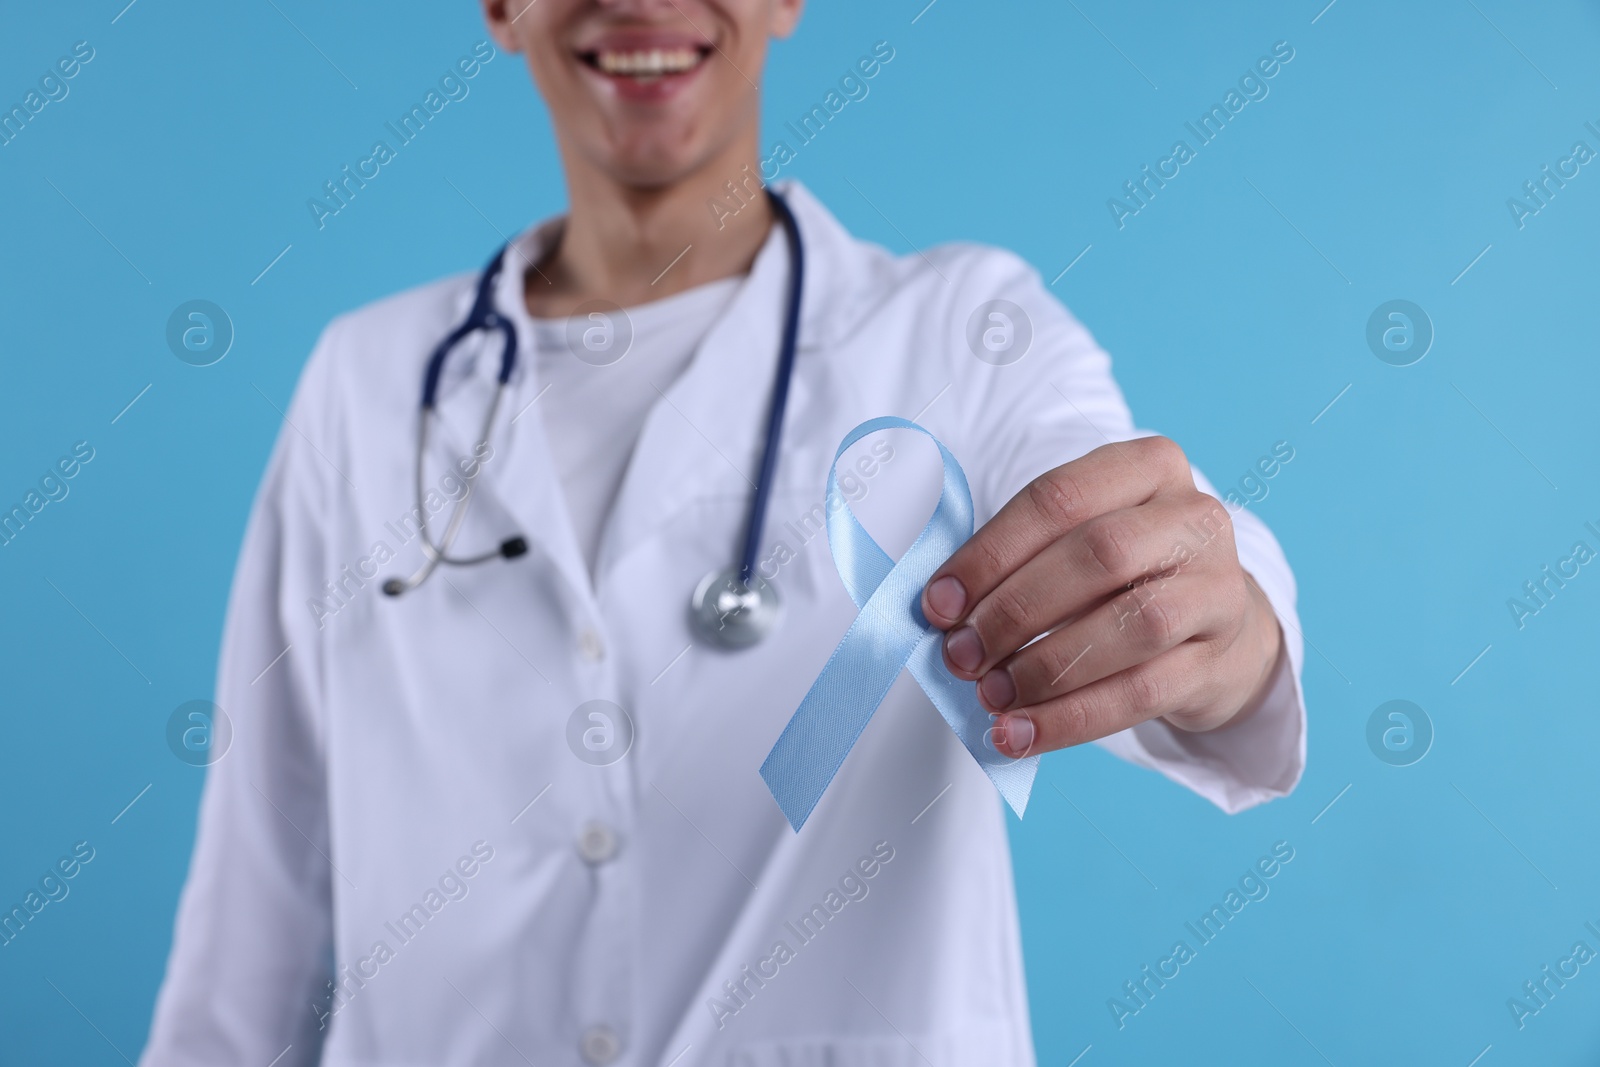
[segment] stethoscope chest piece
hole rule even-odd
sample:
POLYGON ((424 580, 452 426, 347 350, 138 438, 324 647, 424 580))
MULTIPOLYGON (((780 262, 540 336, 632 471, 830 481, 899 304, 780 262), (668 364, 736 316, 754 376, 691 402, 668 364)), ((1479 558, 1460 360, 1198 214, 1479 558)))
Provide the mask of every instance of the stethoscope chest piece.
POLYGON ((774 585, 758 576, 752 584, 746 585, 741 579, 742 567, 734 566, 706 574, 695 589, 691 602, 691 622, 697 634, 710 643, 730 650, 748 648, 758 643, 774 629, 781 615, 781 602, 774 585))

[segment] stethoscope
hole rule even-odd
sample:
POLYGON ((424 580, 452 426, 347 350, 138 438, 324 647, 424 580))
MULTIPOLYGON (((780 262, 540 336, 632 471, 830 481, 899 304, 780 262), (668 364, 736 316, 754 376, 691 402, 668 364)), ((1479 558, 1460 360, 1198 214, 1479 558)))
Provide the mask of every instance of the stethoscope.
MULTIPOLYGON (((771 487, 776 471, 782 426, 797 345, 804 267, 803 248, 796 219, 783 198, 768 188, 768 198, 785 232, 789 256, 789 287, 778 361, 768 412, 763 455, 745 526, 742 555, 737 565, 711 571, 696 586, 690 600, 690 623, 698 636, 714 646, 740 650, 760 642, 775 627, 782 609, 775 586, 755 571, 771 487)), ((508 536, 493 548, 471 556, 450 555, 450 549, 466 517, 481 465, 472 465, 470 474, 463 471, 465 488, 437 542, 433 539, 425 506, 424 463, 441 374, 452 351, 472 333, 499 333, 502 342, 496 389, 485 412, 475 453, 484 453, 508 383, 519 357, 515 325, 494 309, 494 293, 510 245, 503 246, 479 277, 472 306, 464 320, 436 346, 428 362, 424 376, 415 461, 415 492, 424 562, 409 578, 389 578, 382 586, 385 595, 398 596, 419 587, 440 564, 474 565, 498 558, 513 559, 526 553, 529 545, 521 535, 508 536)))

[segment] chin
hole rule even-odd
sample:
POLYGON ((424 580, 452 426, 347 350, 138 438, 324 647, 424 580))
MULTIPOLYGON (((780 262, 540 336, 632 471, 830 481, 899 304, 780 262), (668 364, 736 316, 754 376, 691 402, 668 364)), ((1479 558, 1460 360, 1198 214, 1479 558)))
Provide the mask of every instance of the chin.
POLYGON ((590 157, 598 167, 623 184, 637 188, 656 188, 679 182, 702 167, 714 153, 709 147, 690 144, 686 137, 675 131, 656 129, 629 138, 624 142, 597 147, 590 157))

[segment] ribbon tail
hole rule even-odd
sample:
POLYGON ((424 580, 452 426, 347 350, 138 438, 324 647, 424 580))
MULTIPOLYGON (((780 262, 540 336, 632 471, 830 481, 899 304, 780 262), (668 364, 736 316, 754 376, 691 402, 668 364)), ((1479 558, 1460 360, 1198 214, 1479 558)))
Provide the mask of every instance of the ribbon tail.
POLYGON ((905 665, 949 726, 1019 818, 1023 815, 1029 799, 1039 760, 1037 755, 1014 759, 998 752, 988 741, 992 718, 977 700, 975 683, 961 680, 952 675, 944 664, 941 652, 942 632, 930 629, 919 642, 905 665))
POLYGON ((761 765, 760 774, 793 829, 799 832, 916 647, 916 631, 908 616, 900 626, 876 621, 882 609, 880 598, 874 597, 851 625, 761 765))

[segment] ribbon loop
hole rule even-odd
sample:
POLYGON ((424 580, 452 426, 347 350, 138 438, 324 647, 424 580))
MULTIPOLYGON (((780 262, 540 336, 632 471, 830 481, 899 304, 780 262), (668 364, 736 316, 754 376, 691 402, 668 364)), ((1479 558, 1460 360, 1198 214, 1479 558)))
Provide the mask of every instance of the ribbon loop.
POLYGON ((920 609, 921 590, 933 573, 975 530, 970 488, 958 462, 937 438, 914 422, 889 415, 864 422, 848 433, 836 452, 827 480, 827 533, 836 568, 859 613, 775 743, 759 771, 792 827, 799 831, 903 668, 909 672, 1018 816, 1023 815, 1037 768, 1038 756, 1013 759, 998 752, 989 741, 990 717, 977 700, 975 683, 956 679, 944 664, 941 652, 943 633, 927 622, 920 609), (938 447, 943 463, 943 485, 935 511, 913 544, 898 561, 892 560, 859 523, 839 489, 836 464, 849 447, 867 435, 889 429, 907 429, 923 434, 938 447))

